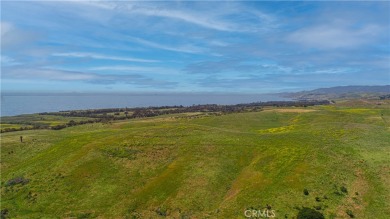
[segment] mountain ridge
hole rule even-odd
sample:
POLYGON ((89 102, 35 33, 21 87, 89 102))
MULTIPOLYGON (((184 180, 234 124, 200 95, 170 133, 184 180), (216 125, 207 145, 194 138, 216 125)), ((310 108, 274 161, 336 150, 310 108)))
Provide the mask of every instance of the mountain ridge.
POLYGON ((285 93, 281 93, 281 96, 286 97, 297 99, 318 99, 341 98, 379 98, 383 95, 387 95, 390 94, 390 85, 374 85, 370 86, 360 85, 352 85, 348 86, 340 86, 325 88, 320 88, 312 90, 306 91, 291 92, 285 93))

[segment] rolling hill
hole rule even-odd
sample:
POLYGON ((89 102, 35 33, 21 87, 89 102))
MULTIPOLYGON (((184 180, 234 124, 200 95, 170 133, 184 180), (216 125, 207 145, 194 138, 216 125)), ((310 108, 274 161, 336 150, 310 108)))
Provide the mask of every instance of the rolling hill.
POLYGON ((296 99, 332 99, 355 98, 378 98, 383 95, 390 95, 390 85, 385 85, 383 86, 342 86, 327 88, 321 88, 308 91, 304 91, 291 93, 283 93, 282 96, 288 97, 296 99))
POLYGON ((302 107, 264 107, 262 111, 213 115, 203 112, 183 113, 105 123, 93 123, 69 127, 59 130, 28 130, 1 134, 1 201, 2 217, 8 218, 248 218, 256 213, 259 219, 266 216, 258 214, 268 210, 268 216, 278 218, 295 218, 306 208, 330 218, 387 218, 390 213, 390 147, 390 116, 389 101, 339 101, 334 105, 302 107))

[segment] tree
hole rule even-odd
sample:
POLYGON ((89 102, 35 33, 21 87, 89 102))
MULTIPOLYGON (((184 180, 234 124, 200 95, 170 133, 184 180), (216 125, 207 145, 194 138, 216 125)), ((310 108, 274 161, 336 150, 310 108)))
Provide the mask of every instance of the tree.
POLYGON ((325 218, 322 213, 319 212, 313 209, 305 207, 303 207, 299 212, 297 218, 298 219, 325 219, 325 218))

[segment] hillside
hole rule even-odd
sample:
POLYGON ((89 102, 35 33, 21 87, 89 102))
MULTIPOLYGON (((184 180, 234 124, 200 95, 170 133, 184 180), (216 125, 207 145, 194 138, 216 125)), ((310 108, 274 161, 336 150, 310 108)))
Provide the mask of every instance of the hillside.
POLYGON ((327 88, 321 88, 310 91, 313 93, 324 94, 329 93, 333 93, 340 94, 357 92, 368 93, 389 93, 390 91, 390 85, 385 85, 387 86, 342 86, 327 88))
POLYGON ((381 96, 390 94, 390 85, 386 85, 384 86, 342 86, 327 88, 321 88, 313 90, 308 91, 304 91, 292 93, 282 93, 283 96, 292 98, 297 99, 331 99, 354 98, 368 98, 377 99, 381 96))
POLYGON ((1 203, 2 217, 17 218, 246 218, 245 213, 267 209, 275 214, 276 218, 296 218, 299 212, 306 207, 321 213, 327 218, 367 218, 386 219, 390 213, 390 147, 390 116, 389 101, 339 101, 332 105, 301 107, 266 107, 261 111, 244 112, 222 115, 197 112, 163 115, 150 118, 139 118, 101 123, 91 123, 69 127, 59 130, 29 130, 1 133, 1 203))

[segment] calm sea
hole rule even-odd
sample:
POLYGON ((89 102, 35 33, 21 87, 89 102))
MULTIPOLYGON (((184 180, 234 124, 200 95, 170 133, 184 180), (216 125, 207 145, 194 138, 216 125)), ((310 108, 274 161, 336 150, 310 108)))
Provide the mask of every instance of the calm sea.
POLYGON ((1 116, 11 116, 15 115, 36 113, 43 112, 55 112, 67 110, 88 109, 111 108, 161 106, 169 106, 178 105, 189 106, 195 104, 234 104, 264 101, 288 100, 287 98, 283 98, 276 95, 268 94, 182 94, 90 94, 86 95, 70 94, 72 95, 64 94, 58 95, 42 94, 38 95, 2 94, 1 97, 1 116))

